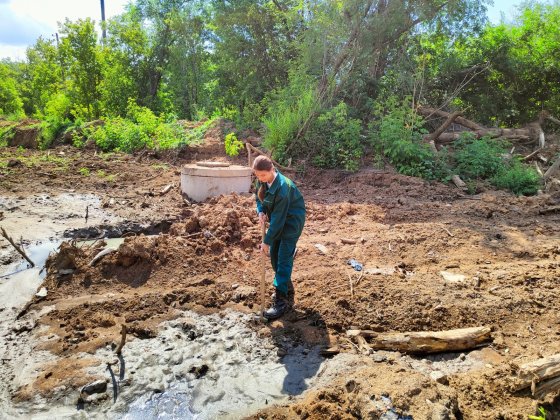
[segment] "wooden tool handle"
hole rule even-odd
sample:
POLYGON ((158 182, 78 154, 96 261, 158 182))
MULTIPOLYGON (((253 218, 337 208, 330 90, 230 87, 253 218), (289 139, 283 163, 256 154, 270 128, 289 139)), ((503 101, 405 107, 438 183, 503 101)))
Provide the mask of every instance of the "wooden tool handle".
MULTIPOLYGON (((265 253, 261 251, 261 273, 260 290, 261 314, 262 318, 265 308, 265 284, 266 262, 266 257, 265 253)), ((264 222, 261 227, 261 243, 263 243, 266 233, 266 222, 264 222)))

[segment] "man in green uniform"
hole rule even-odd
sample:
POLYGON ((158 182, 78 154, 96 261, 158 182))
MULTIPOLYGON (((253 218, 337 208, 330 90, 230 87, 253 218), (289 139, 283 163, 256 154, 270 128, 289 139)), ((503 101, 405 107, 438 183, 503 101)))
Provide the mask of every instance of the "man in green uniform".
POLYGON ((304 225, 306 212, 303 197, 291 179, 287 178, 275 169, 271 160, 265 156, 258 156, 253 163, 253 171, 258 180, 256 199, 256 203, 260 224, 265 223, 268 217, 270 224, 261 246, 261 251, 270 254, 271 261, 275 274, 273 283, 276 289, 272 306, 262 314, 268 319, 274 319, 283 315, 290 307, 291 299, 293 299, 293 288, 291 277, 297 241, 301 235, 304 225))

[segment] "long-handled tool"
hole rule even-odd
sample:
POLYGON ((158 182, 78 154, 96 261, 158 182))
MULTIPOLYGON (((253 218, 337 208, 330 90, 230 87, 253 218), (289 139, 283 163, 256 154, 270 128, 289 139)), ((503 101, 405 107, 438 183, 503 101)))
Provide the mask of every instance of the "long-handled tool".
MULTIPOLYGON (((261 269, 260 294, 260 300, 261 304, 260 309, 260 314, 261 320, 265 321, 264 315, 265 305, 265 284, 266 262, 266 256, 265 252, 261 249, 261 269)), ((266 221, 264 221, 261 226, 261 244, 264 243, 264 239, 266 234, 266 221)))

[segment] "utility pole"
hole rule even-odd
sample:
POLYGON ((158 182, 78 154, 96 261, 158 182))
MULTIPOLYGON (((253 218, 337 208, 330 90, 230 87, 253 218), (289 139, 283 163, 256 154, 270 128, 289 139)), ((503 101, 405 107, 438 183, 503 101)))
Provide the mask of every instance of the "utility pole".
POLYGON ((104 41, 106 37, 105 18, 105 7, 104 0, 100 0, 101 8, 101 19, 102 33, 102 37, 103 41, 104 41))

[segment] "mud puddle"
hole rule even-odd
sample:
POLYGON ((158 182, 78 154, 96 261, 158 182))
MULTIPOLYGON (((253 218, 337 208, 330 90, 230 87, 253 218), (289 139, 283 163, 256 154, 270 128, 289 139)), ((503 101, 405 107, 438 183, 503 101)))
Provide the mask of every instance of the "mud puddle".
MULTIPOLYGON (((97 365, 87 369, 85 373, 106 382, 107 388, 88 396, 78 404, 80 390, 60 390, 48 401, 36 398, 31 402, 15 406, 9 411, 13 416, 39 418, 55 417, 76 418, 99 416, 115 419, 181 418, 185 419, 240 418, 272 404, 284 402, 293 396, 299 395, 312 386, 325 360, 319 354, 319 348, 284 344, 286 355, 278 356, 278 345, 267 337, 261 337, 250 327, 255 321, 253 315, 227 310, 219 314, 201 316, 193 312, 182 312, 177 319, 163 323, 157 336, 149 339, 130 339, 123 348, 122 355, 118 360, 109 344, 93 356, 100 361, 97 365), (108 369, 107 363, 117 362, 108 369)), ((27 360, 28 365, 40 364, 40 360, 27 360)), ((32 378, 18 378, 25 382, 32 378)), ((41 358, 31 353, 30 358, 41 358)))

